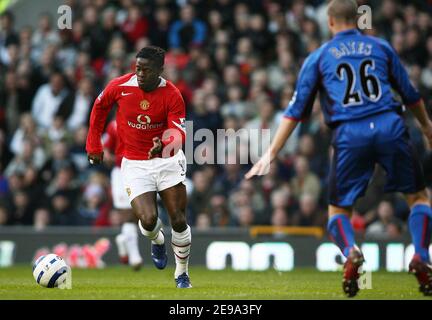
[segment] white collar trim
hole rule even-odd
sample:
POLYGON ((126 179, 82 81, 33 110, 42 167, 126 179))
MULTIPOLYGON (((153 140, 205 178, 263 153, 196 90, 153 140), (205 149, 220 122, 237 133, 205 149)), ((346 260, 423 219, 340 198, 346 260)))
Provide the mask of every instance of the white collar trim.
MULTIPOLYGON (((138 87, 137 77, 135 73, 127 82, 126 82, 119 85, 120 86, 127 86, 138 87)), ((167 80, 162 77, 160 77, 161 80, 158 86, 159 87, 166 87, 167 83, 167 80)))

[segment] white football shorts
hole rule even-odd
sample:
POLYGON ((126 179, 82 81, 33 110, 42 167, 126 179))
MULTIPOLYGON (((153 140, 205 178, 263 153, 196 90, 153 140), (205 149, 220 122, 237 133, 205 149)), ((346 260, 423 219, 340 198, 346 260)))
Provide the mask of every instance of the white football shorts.
POLYGON ((127 209, 131 209, 129 198, 123 183, 121 171, 120 167, 117 167, 117 166, 112 169, 111 174, 111 188, 114 208, 122 210, 127 209))
POLYGON ((185 185, 186 177, 186 158, 183 151, 180 149, 174 157, 166 158, 155 158, 148 160, 131 160, 123 157, 121 165, 121 171, 124 185, 130 202, 135 198, 140 195, 147 192, 156 191, 158 192, 174 186, 181 182, 185 185))

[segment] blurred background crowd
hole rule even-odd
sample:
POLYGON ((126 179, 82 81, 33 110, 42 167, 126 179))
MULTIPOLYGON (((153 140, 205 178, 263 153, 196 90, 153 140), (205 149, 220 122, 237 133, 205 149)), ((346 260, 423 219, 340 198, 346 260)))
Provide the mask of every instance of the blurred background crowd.
MULTIPOLYGON (((32 225, 39 230, 52 225, 118 226, 122 218, 112 206, 109 175, 114 162, 108 153, 104 166, 89 166, 85 149, 89 115, 94 99, 111 79, 132 71, 137 51, 147 45, 157 45, 167 50, 164 76, 180 89, 187 106, 187 120, 193 121, 193 131, 206 127, 214 132, 219 128, 269 129, 273 137, 286 106, 291 99, 299 70, 306 56, 330 37, 326 23, 326 0, 259 1, 209 0, 119 0, 70 0, 63 2, 72 8, 72 29, 58 30, 56 16, 41 12, 38 23, 17 29, 14 23, 16 17, 11 11, 5 10, 0 17, 0 225, 32 225)), ((188 222, 197 228, 262 225, 289 226, 325 226, 327 209, 327 175, 329 168, 331 131, 324 124, 317 98, 310 120, 300 125, 272 166, 269 175, 250 181, 244 181, 243 176, 250 166, 241 164, 203 165, 192 164, 188 166, 188 222)), ((414 84, 423 96, 430 111, 432 104, 432 1, 384 1, 357 1, 371 6, 373 15, 372 29, 364 32, 387 39, 399 54, 414 84)), ((357 232, 372 237, 397 237, 406 230, 406 219, 409 211, 399 195, 383 195, 385 175, 378 167, 365 197, 356 204, 353 220, 357 232)), ((432 164, 426 161, 428 154, 423 138, 408 112, 406 116, 416 148, 424 162, 428 186, 432 185, 432 164)), ((214 150, 215 154, 236 157, 239 149, 214 150)), ((161 218, 167 223, 166 216, 160 207, 161 218)))

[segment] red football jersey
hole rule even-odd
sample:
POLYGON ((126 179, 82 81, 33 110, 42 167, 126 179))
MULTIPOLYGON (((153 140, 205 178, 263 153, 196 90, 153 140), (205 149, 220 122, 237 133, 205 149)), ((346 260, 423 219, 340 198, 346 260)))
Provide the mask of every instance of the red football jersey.
MULTIPOLYGON (((99 95, 93 106, 90 118, 90 123, 86 146, 86 152, 91 153, 101 153, 103 149, 101 137, 109 111, 114 103, 118 103, 116 118, 118 134, 124 157, 133 160, 147 160, 149 151, 153 146, 153 137, 160 137, 164 146, 168 144, 181 145, 185 140, 185 104, 179 90, 169 81, 162 78, 158 87, 150 92, 146 92, 139 88, 135 73, 130 73, 123 76, 113 79, 99 95), (175 134, 165 138, 167 129, 173 129, 175 134)), ((161 157, 160 153, 154 157, 161 157)))

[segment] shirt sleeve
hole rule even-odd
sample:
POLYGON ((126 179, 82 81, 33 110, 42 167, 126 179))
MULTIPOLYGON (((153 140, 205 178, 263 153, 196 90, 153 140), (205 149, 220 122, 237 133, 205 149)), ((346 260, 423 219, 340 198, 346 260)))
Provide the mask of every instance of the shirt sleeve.
POLYGON ((112 107, 115 102, 116 96, 115 92, 114 87, 110 82, 105 89, 101 92, 94 102, 90 117, 89 129, 86 144, 86 149, 87 153, 99 153, 103 152, 102 139, 101 139, 107 117, 112 107))
POLYGON ((301 121, 309 117, 312 110, 314 101, 318 88, 320 76, 319 65, 319 51, 316 51, 306 58, 300 71, 296 86, 295 92, 284 113, 284 117, 298 121, 301 121))
POLYGON ((170 152, 172 154, 171 150, 176 150, 174 153, 181 148, 186 138, 185 113, 185 104, 183 99, 178 89, 172 96, 168 112, 167 121, 167 128, 164 132, 162 136, 162 142, 163 148, 170 152))
POLYGON ((383 40, 381 43, 384 47, 388 56, 389 62, 389 81, 393 89, 397 91, 401 97, 404 104, 408 107, 416 105, 421 99, 419 92, 414 87, 410 81, 409 77, 406 70, 402 64, 397 54, 390 44, 383 40))

